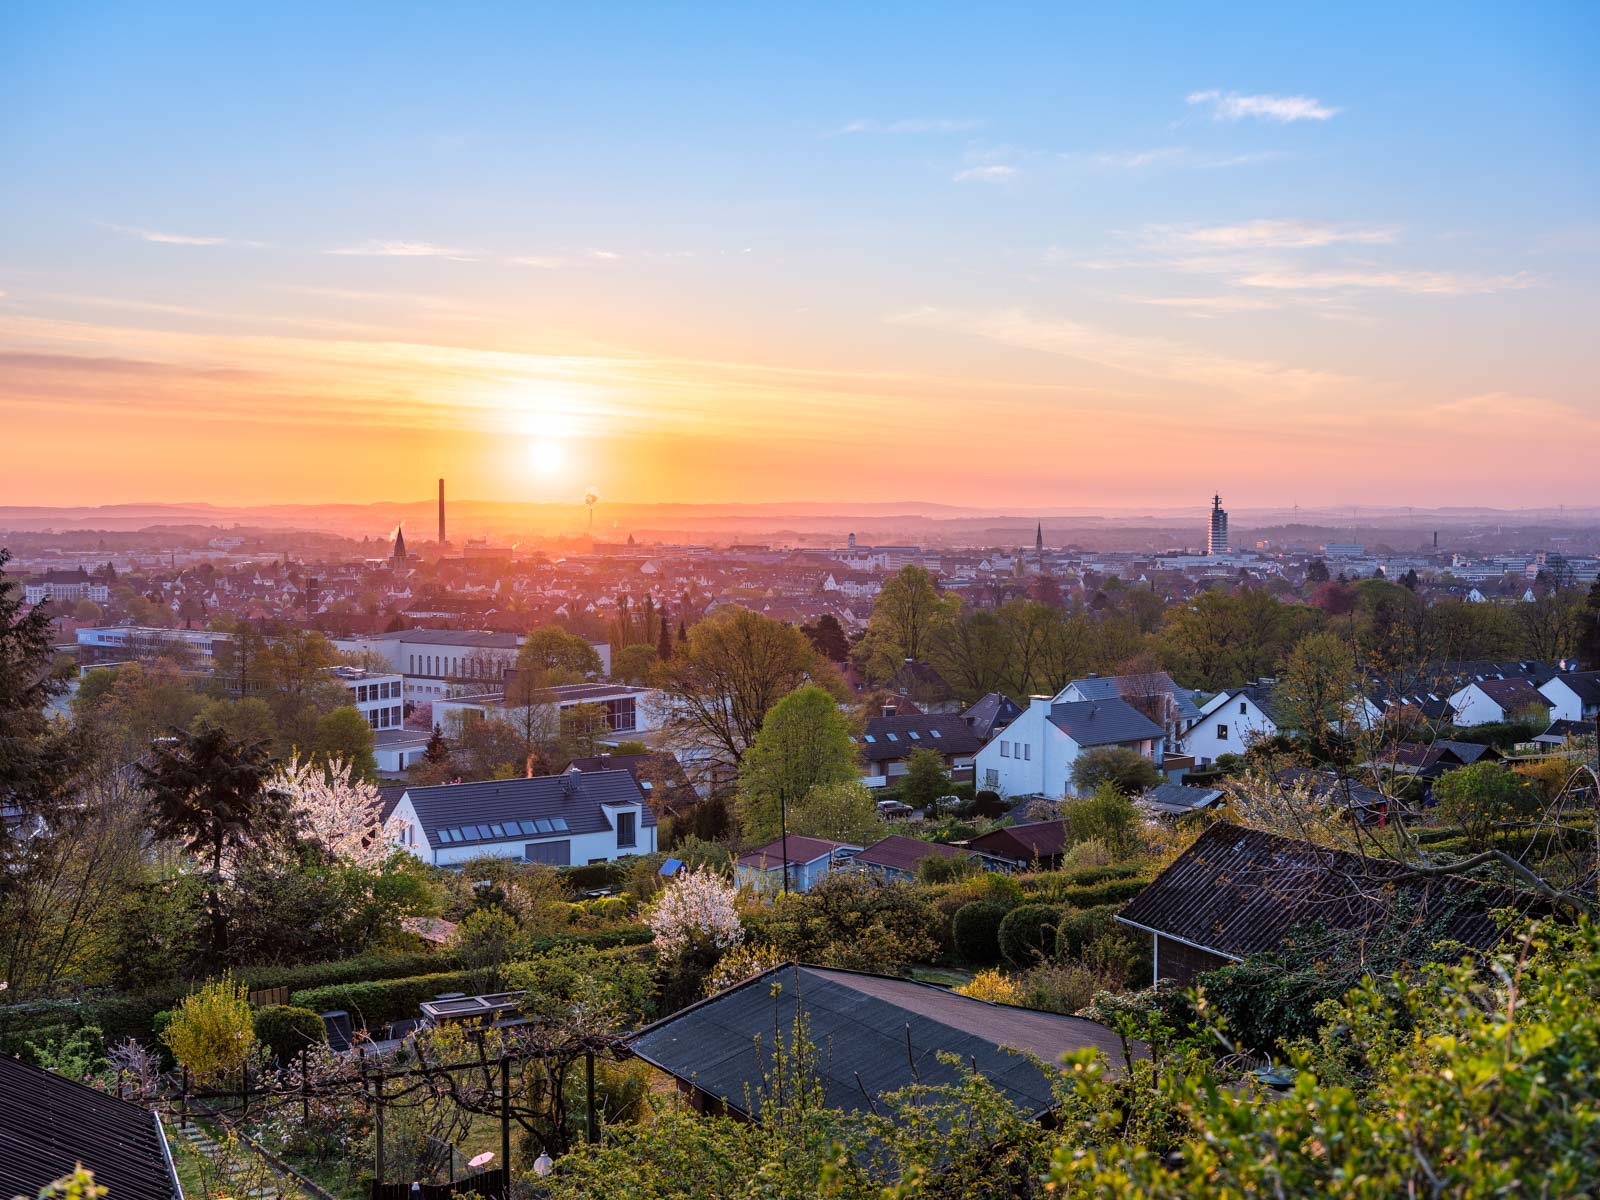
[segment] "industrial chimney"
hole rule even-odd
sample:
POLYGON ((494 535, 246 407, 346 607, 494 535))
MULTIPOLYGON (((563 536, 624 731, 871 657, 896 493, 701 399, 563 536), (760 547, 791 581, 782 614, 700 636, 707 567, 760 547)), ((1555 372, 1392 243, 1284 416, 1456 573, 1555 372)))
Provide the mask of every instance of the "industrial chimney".
POLYGON ((445 480, 441 477, 438 481, 438 541, 442 549, 446 541, 445 508, 445 480))

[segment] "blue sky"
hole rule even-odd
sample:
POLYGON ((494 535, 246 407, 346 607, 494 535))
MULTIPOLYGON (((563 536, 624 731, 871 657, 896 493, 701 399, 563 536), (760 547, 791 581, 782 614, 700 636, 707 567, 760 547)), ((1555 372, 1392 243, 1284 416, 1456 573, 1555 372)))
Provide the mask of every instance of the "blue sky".
POLYGON ((1538 453, 1548 438, 1599 435, 1592 336, 1600 218, 1596 215, 1594 5, 1201 6, 710 6, 17 4, 0 20, 0 352, 15 356, 0 392, 32 462, 66 447, 86 422, 109 432, 63 471, 14 474, 0 502, 162 498, 333 499, 412 494, 407 478, 477 469, 485 496, 564 494, 592 478, 630 499, 993 497, 1062 503, 1168 502, 1207 488, 1223 458, 1239 500, 1543 503, 1600 501, 1591 471, 1538 453), (284 451, 314 425, 355 459, 309 482, 225 459, 241 433, 284 451), (125 462, 136 443, 160 478, 125 462))

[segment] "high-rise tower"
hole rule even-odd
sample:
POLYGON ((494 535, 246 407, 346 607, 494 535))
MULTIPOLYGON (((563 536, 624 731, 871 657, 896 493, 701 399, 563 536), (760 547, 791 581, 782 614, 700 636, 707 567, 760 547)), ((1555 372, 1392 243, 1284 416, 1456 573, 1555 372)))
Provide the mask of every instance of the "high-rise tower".
POLYGON ((1220 494, 1214 495, 1207 551, 1208 555, 1222 555, 1229 552, 1228 518, 1227 512, 1220 506, 1220 494))

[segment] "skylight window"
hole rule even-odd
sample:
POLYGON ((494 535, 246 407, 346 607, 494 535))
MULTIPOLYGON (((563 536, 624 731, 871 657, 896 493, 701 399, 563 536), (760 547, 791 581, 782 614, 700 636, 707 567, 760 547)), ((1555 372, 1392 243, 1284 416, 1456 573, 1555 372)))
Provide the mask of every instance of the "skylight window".
POLYGON ((893 741, 897 741, 898 739, 897 735, 892 732, 887 734, 888 740, 893 741))
POLYGON ((941 738, 942 736, 941 732, 935 728, 934 730, 930 730, 931 737, 936 738, 941 738))
POLYGON ((909 737, 915 740, 920 740, 920 736, 918 732, 914 730, 909 731, 909 737))
POLYGON ((875 735, 867 734, 864 737, 865 742, 870 743, 875 743, 876 739, 875 735))

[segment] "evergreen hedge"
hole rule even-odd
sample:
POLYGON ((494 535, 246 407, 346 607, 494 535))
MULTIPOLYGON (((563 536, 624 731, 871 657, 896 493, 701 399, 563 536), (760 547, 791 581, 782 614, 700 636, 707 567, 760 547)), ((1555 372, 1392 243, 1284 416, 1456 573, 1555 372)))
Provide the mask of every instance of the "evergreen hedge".
POLYGON ((959 908, 952 919, 952 943, 957 956, 963 961, 972 965, 988 965, 995 962, 999 955, 998 931, 1008 909, 1001 904, 983 901, 974 901, 959 908))
POLYGON ((1010 911, 1001 922, 998 933, 1001 954, 1010 965, 1018 969, 1026 969, 1054 956, 1057 942, 1057 929, 1061 912, 1054 906, 1042 904, 1024 904, 1010 911))

